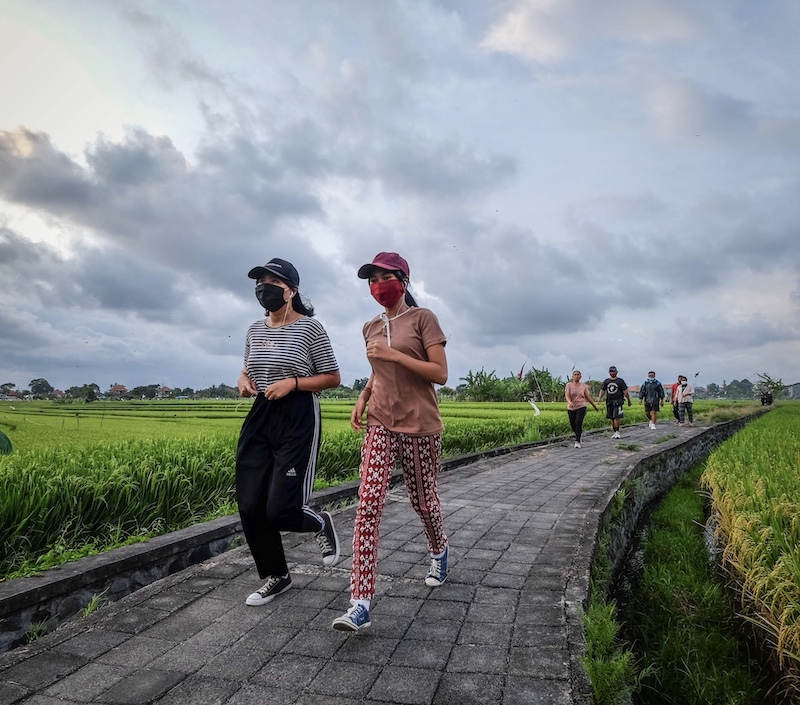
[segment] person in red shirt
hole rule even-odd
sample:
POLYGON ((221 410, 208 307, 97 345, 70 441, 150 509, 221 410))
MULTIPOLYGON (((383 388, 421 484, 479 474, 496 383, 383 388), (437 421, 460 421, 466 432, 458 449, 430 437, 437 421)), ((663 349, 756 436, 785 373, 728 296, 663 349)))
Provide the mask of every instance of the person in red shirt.
POLYGON ((678 387, 680 386, 681 376, 680 374, 677 381, 671 385, 671 395, 670 399, 672 404, 673 413, 675 420, 676 424, 680 423, 679 411, 678 406, 677 395, 678 387))
POLYGON ((381 515, 396 459, 400 460, 406 489, 412 506, 420 518, 426 536, 431 563, 425 584, 433 588, 441 585, 447 578, 448 546, 437 488, 437 476, 440 466, 443 425, 439 411, 434 384, 445 384, 448 374, 445 346, 446 339, 436 317, 430 310, 419 307, 408 291, 409 267, 405 259, 396 253, 382 252, 358 270, 359 278, 368 279, 371 296, 384 308, 383 312, 364 325, 363 332, 372 372, 351 413, 351 426, 356 430, 366 430, 361 453, 359 498, 354 528, 350 592, 352 605, 346 613, 332 622, 333 629, 354 632, 371 625, 370 604, 374 596, 381 515))

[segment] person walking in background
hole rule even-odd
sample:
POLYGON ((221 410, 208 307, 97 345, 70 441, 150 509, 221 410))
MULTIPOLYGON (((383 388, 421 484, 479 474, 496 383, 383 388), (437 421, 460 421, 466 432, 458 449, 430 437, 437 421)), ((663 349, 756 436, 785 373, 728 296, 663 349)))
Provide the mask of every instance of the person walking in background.
POLYGON ((680 423, 680 418, 678 408, 677 392, 680 385, 681 377, 679 374, 677 381, 671 385, 671 396, 670 400, 672 405, 673 414, 675 419, 676 424, 680 423))
POLYGON ((679 425, 683 425, 686 417, 688 414, 689 426, 693 425, 693 404, 694 388, 686 376, 679 376, 680 383, 677 390, 677 395, 679 419, 679 425))
POLYGON ((632 406, 627 385, 623 379, 617 376, 617 369, 614 365, 609 368, 609 377, 605 379, 602 385, 598 400, 601 401, 606 397, 606 417, 611 420, 613 433, 611 437, 617 439, 621 438, 620 429, 622 419, 624 415, 623 410, 624 401, 627 399, 628 407, 632 406))
POLYGON ((649 428, 655 431, 658 412, 661 404, 665 398, 665 392, 661 383, 656 378, 655 371, 649 371, 647 380, 640 386, 639 395, 639 404, 644 403, 645 408, 645 412, 649 420, 649 428))
POLYGON ((430 568, 424 583, 431 587, 441 586, 448 576, 448 546, 437 488, 437 474, 440 469, 442 424, 434 384, 445 384, 448 374, 445 349, 446 339, 434 313, 418 306, 408 291, 410 271, 407 261, 396 253, 382 252, 358 270, 358 277, 369 281, 370 293, 385 311, 365 324, 363 330, 367 355, 372 371, 367 384, 361 392, 351 415, 351 426, 356 430, 366 430, 361 452, 359 496, 353 536, 353 553, 350 588, 351 606, 343 616, 333 620, 332 628, 343 631, 356 631, 371 625, 370 608, 375 589, 381 515, 395 462, 400 459, 406 489, 412 506, 422 521, 430 557, 430 568), (366 426, 362 418, 367 410, 366 426))
POLYGON ((317 513, 306 504, 313 490, 321 431, 319 391, 340 385, 340 373, 329 339, 323 327, 313 316, 313 308, 301 300, 298 290, 299 274, 291 262, 274 257, 265 266, 252 268, 247 276, 256 280, 255 296, 268 315, 250 326, 247 332, 243 368, 237 383, 241 396, 256 397, 241 429, 236 456, 236 493, 244 533, 264 585, 245 599, 248 606, 264 605, 292 587, 280 531, 314 532, 321 551, 323 566, 333 566, 340 558, 339 540, 329 512, 317 513))
POLYGON ((565 385, 565 398, 567 402, 568 415, 571 428, 575 436, 574 448, 581 448, 582 425, 587 411, 587 403, 591 404, 595 411, 599 411, 593 399, 588 385, 580 381, 582 376, 580 370, 574 370, 572 374, 572 380, 565 385))

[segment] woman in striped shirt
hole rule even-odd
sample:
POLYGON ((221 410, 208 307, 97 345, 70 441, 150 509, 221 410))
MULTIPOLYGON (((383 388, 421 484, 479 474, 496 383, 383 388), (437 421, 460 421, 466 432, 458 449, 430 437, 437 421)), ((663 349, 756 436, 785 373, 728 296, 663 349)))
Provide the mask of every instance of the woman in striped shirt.
POLYGON ((323 327, 313 316, 313 308, 302 302, 298 292, 299 275, 291 262, 274 257, 266 266, 252 268, 248 276, 256 281, 256 297, 267 313, 266 317, 252 324, 247 331, 243 369, 238 380, 240 395, 256 398, 241 429, 236 458, 236 491, 243 529, 260 577, 266 581, 262 587, 247 597, 246 604, 253 606, 266 604, 292 586, 280 535, 281 531, 314 532, 321 550, 323 565, 332 567, 339 559, 339 542, 330 513, 316 513, 307 503, 313 489, 320 438, 321 421, 319 391, 340 385, 340 375, 329 339, 323 327))

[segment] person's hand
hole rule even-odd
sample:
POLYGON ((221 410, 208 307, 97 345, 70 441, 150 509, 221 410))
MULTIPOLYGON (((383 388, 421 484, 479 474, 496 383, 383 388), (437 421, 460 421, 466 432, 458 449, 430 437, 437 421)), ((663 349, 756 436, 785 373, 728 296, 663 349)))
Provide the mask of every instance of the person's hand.
POLYGON ((270 385, 266 388, 264 394, 266 399, 275 400, 283 398, 291 392, 295 390, 296 381, 295 377, 284 379, 270 385))
POLYGON ((246 374, 242 373, 237 380, 237 384, 241 397, 249 397, 257 395, 258 391, 253 381, 246 374))
POLYGON ((366 406, 366 400, 360 395, 351 413, 350 425, 356 431, 361 431, 365 429, 365 425, 363 418, 366 406))
POLYGON ((640 406, 642 404, 643 402, 643 401, 641 398, 639 401, 640 406))
POLYGON ((630 399, 628 399, 628 407, 630 407, 632 405, 630 399))
POLYGON ((386 361, 394 361, 396 358, 397 352, 391 348, 382 340, 373 340, 368 343, 366 349, 366 354, 368 359, 374 359, 386 361))

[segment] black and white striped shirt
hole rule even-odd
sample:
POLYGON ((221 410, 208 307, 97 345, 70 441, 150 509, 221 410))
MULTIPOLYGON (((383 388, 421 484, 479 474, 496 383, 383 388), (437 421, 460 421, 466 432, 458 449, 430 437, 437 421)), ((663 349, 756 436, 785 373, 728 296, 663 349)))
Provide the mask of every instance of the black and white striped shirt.
POLYGON ((244 361, 248 375, 254 382, 258 390, 263 392, 270 384, 288 378, 313 376, 317 374, 334 372, 339 369, 327 334, 322 325, 314 318, 304 316, 293 323, 277 328, 270 328, 265 319, 253 323, 247 331, 244 361))

